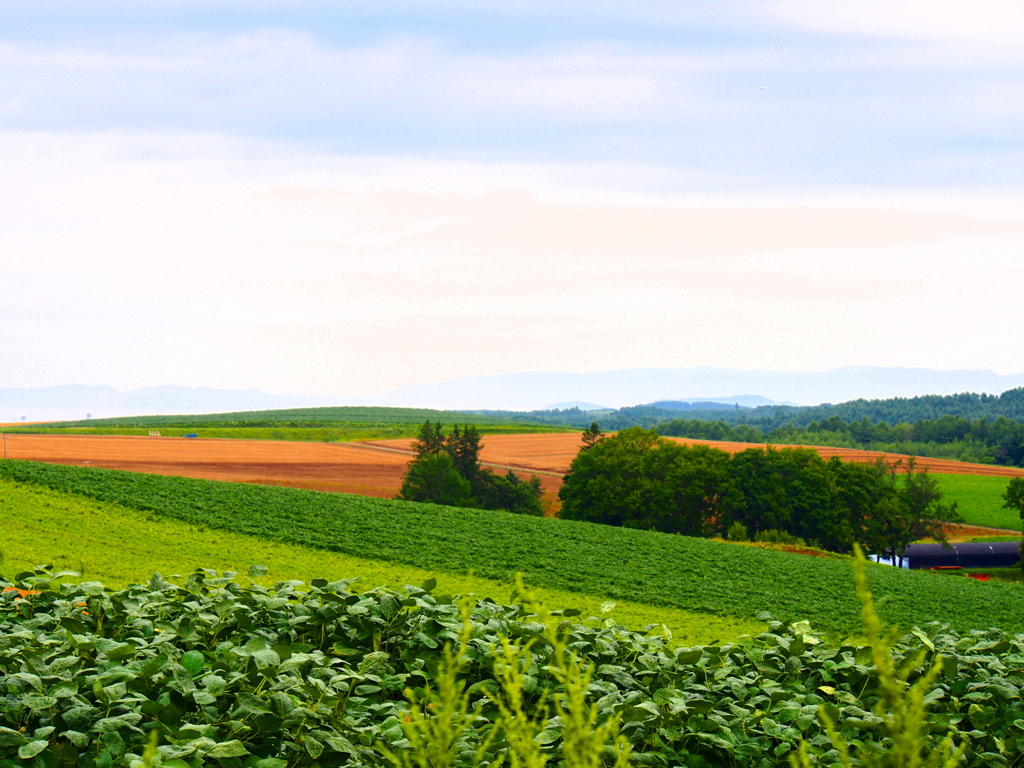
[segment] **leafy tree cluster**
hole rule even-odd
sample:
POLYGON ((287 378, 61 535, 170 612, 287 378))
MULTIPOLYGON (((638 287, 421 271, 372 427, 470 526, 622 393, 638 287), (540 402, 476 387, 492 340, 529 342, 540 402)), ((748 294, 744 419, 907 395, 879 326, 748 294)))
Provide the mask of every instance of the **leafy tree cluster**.
POLYGON ((725 535, 737 522, 752 536, 771 530, 783 531, 832 551, 849 552, 856 541, 869 552, 903 551, 907 543, 931 536, 945 542, 942 521, 957 520, 956 504, 945 506, 936 480, 912 465, 853 463, 822 459, 815 451, 806 448, 750 449, 734 454, 702 445, 682 445, 636 426, 603 439, 577 454, 560 492, 562 518, 697 536, 725 535))
POLYGON ((503 477, 481 466, 479 456, 481 445, 481 435, 475 426, 453 427, 451 434, 446 436, 441 423, 427 420, 422 426, 414 446, 417 456, 410 464, 397 498, 410 501, 430 502, 450 506, 487 509, 502 509, 519 514, 544 515, 540 479, 535 475, 524 481, 510 469, 503 477))

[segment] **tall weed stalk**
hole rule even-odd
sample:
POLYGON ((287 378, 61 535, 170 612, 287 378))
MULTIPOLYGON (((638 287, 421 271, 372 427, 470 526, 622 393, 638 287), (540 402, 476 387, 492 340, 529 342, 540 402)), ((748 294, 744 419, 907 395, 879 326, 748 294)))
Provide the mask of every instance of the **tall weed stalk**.
MULTIPOLYGON (((936 655, 929 669, 912 684, 909 679, 923 666, 927 650, 921 649, 897 667, 893 659, 893 650, 899 637, 898 630, 885 631, 875 609, 873 597, 867 585, 866 560, 860 547, 855 544, 854 571, 856 589, 866 627, 865 635, 872 652, 872 661, 877 674, 879 699, 872 711, 881 719, 877 726, 884 739, 880 741, 858 741, 851 745, 841 736, 840 727, 822 706, 819 714, 838 756, 839 763, 846 768, 955 768, 960 762, 967 744, 954 745, 952 734, 948 734, 936 745, 932 746, 928 692, 942 671, 942 658, 936 655)), ((815 768, 816 762, 811 759, 804 743, 797 754, 791 757, 791 768, 815 768)), ((833 758, 827 765, 837 764, 833 758)))
POLYGON ((497 712, 490 725, 479 719, 487 729, 476 749, 466 749, 466 741, 478 721, 461 677, 472 632, 468 603, 462 603, 463 625, 457 648, 447 645, 433 685, 427 687, 419 698, 411 691, 405 692, 411 707, 402 725, 408 747, 400 751, 381 749, 395 768, 454 768, 464 766, 495 768, 543 768, 551 759, 568 768, 628 768, 631 746, 620 732, 617 716, 603 718, 589 700, 592 667, 568 648, 564 625, 528 593, 518 579, 516 594, 542 628, 537 637, 524 641, 502 637, 499 646, 491 648, 494 688, 486 693, 486 700, 497 712), (537 659, 532 650, 541 642, 548 645, 546 670, 557 684, 555 688, 537 691, 536 679, 530 672, 537 659), (549 745, 550 726, 556 717, 560 725, 560 743, 553 750, 549 745))

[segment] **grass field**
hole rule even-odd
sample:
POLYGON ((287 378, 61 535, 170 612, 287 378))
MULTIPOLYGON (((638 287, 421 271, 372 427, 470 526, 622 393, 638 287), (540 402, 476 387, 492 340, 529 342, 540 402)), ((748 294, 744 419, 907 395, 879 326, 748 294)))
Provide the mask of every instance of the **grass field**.
POLYGON ((152 415, 5 427, 2 431, 14 434, 147 435, 150 430, 159 430, 164 437, 180 437, 193 432, 204 438, 228 438, 258 440, 289 440, 327 442, 413 438, 425 420, 451 425, 475 425, 482 434, 510 434, 565 431, 565 427, 529 423, 505 417, 428 409, 350 406, 187 415, 152 415))
MULTIPOLYGON (((145 427, 133 426, 103 426, 59 427, 38 426, 7 428, 9 434, 121 435, 126 436, 147 436, 151 430, 158 430, 163 437, 182 437, 193 433, 200 437, 257 440, 287 440, 317 442, 346 442, 362 440, 409 439, 417 437, 420 425, 409 423, 381 424, 361 423, 302 426, 287 424, 252 426, 196 423, 192 424, 157 424, 145 427)), ((563 429, 545 426, 505 423, 501 424, 480 424, 478 428, 483 435, 504 434, 524 434, 558 432, 563 429)))
POLYGON ((156 415, 121 417, 50 423, 47 427, 58 428, 143 428, 208 426, 237 427, 285 427, 302 428, 332 426, 352 426, 383 427, 399 425, 412 425, 417 427, 427 420, 448 424, 473 424, 479 427, 522 427, 525 431, 540 430, 560 431, 558 427, 538 423, 532 424, 521 419, 498 415, 416 408, 358 406, 340 406, 334 407, 307 408, 182 415, 156 415))
MULTIPOLYGON (((56 570, 76 570, 85 580, 98 581, 115 588, 146 581, 155 573, 186 575, 197 567, 245 573, 251 564, 267 565, 270 570, 262 583, 296 579, 309 583, 314 578, 333 580, 358 577, 359 589, 388 586, 418 585, 433 577, 438 581, 438 593, 472 593, 507 603, 512 587, 510 583, 361 558, 192 525, 109 503, 0 479, 0 517, 4 528, 2 573, 8 577, 41 564, 52 564, 56 570)), ((585 616, 603 616, 635 630, 656 623, 667 625, 675 640, 688 644, 706 644, 764 631, 765 623, 754 620, 723 617, 615 600, 614 609, 601 613, 606 597, 553 589, 537 589, 539 597, 552 609, 575 608, 585 616)))
MULTIPOLYGON (((700 539, 592 524, 327 493, 13 461, 0 462, 0 475, 121 504, 193 526, 242 533, 262 539, 459 575, 472 571, 487 579, 508 582, 520 571, 531 585, 657 606, 751 619, 766 611, 783 620, 811 620, 816 627, 839 632, 858 632, 861 626, 860 607, 853 592, 850 562, 734 546, 700 539)), ((962 630, 992 626, 1015 632, 1024 629, 1024 591, 1014 585, 981 583, 877 566, 869 569, 883 619, 907 628, 937 619, 962 630)))
POLYGON ((935 474, 934 476, 939 482, 946 502, 957 501, 958 509, 967 524, 1021 531, 1022 521, 1018 513, 1012 510, 1002 508, 1003 500, 1002 496, 1009 482, 1007 478, 960 474, 935 474))

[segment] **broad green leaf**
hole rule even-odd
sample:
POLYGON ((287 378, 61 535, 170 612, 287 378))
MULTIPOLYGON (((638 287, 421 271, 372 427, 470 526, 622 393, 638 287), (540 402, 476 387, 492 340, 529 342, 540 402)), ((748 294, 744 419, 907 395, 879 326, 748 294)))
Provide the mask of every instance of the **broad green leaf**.
POLYGON ((25 744, 28 740, 24 734, 6 727, 0 727, 0 747, 7 747, 25 744))
POLYGON ((18 750, 18 756, 22 759, 27 760, 32 758, 44 751, 49 746, 49 742, 45 740, 38 740, 22 744, 18 750))
POLYGON ((24 705, 34 710, 48 709, 55 706, 58 700, 54 697, 50 696, 34 695, 28 695, 21 700, 24 705))
POLYGON ((203 669, 205 661, 202 653, 198 651, 192 650, 183 654, 179 662, 190 675, 194 677, 198 675, 203 669))
POLYGON ((225 742, 218 743, 210 749, 207 755, 214 758, 224 758, 241 757, 249 754, 249 752, 242 742, 236 739, 225 742))
POLYGON ((87 735, 78 731, 72 730, 65 730, 59 734, 59 736, 66 739, 77 748, 81 749, 85 748, 89 741, 87 735))

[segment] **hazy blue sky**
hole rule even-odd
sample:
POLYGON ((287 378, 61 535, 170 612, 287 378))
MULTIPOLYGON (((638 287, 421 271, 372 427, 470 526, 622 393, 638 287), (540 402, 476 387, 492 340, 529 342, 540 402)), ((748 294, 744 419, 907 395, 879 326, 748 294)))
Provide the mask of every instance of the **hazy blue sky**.
POLYGON ((168 383, 315 393, 365 394, 415 382, 519 370, 591 370, 657 365, 816 370, 844 364, 899 365, 1023 372, 1020 312, 1024 267, 1024 6, 1019 2, 782 0, 693 2, 65 2, 7 0, 0 16, 0 388, 84 383, 131 387, 168 383))

